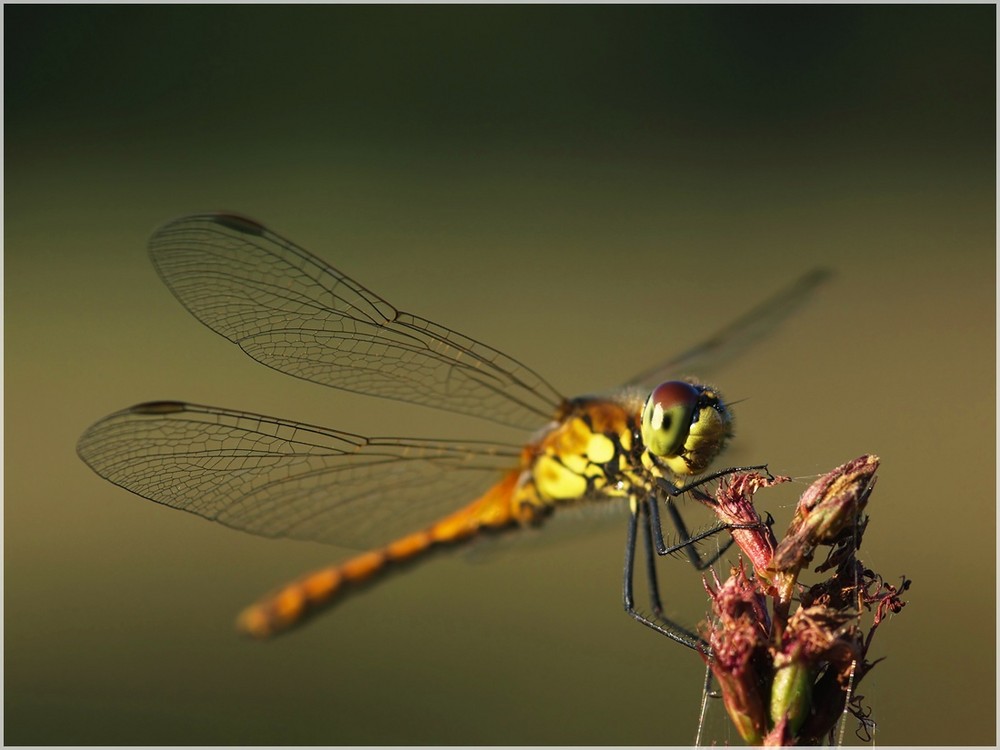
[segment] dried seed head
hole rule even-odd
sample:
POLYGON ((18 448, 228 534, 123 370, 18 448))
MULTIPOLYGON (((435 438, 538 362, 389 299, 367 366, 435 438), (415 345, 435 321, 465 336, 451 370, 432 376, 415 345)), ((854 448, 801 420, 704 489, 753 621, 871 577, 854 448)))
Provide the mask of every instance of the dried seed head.
POLYGON ((721 482, 715 497, 715 502, 711 507, 720 521, 731 526, 730 532, 735 542, 751 562, 758 576, 766 576, 777 543, 771 528, 763 522, 753 503, 753 496, 760 489, 791 481, 788 477, 766 477, 755 472, 734 475, 729 482, 721 482))
POLYGON ((802 494, 786 536, 778 546, 770 564, 771 571, 795 574, 810 561, 816 546, 820 544, 838 545, 846 531, 850 538, 851 549, 857 549, 858 529, 863 530, 866 522, 862 515, 874 484, 874 476, 879 464, 878 456, 865 455, 847 463, 821 477, 802 494))
POLYGON ((715 589, 705 581, 706 589, 711 597, 714 619, 701 629, 711 649, 711 657, 705 657, 722 690, 723 700, 727 713, 745 742, 753 744, 759 743, 767 730, 768 721, 764 688, 767 682, 770 621, 766 606, 766 598, 748 578, 742 560, 723 585, 715 577, 715 589))
MULTIPOLYGON (((721 687, 727 711, 745 742, 768 744, 814 744, 822 741, 842 715, 851 691, 875 664, 866 660, 874 631, 888 614, 899 612, 905 604, 899 596, 910 586, 907 579, 895 588, 857 560, 856 551, 868 519, 862 515, 871 494, 879 458, 866 454, 821 477, 803 493, 786 537, 779 545, 752 505, 753 493, 780 481, 754 474, 737 475, 717 492, 714 502, 706 496, 702 499, 731 530, 733 537, 753 563, 755 576, 750 578, 742 560, 725 583, 705 584, 711 598, 713 621, 701 629, 712 651, 704 655, 721 687), (797 579, 819 545, 828 545, 831 553, 817 571, 834 570, 826 579, 806 589, 797 579), (864 633, 859 619, 863 610, 874 611, 872 626, 864 633), (790 612, 797 599, 799 608, 790 612)), ((849 710, 866 719, 854 696, 849 710)))

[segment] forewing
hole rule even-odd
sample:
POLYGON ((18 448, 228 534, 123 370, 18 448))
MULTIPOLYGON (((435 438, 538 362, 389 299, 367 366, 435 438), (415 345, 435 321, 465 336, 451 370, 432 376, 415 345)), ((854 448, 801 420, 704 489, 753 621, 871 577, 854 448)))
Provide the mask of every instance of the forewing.
POLYGON ((428 320, 401 311, 317 257, 253 221, 229 214, 203 214, 177 219, 160 228, 150 240, 150 255, 159 275, 174 294, 202 323, 235 343, 254 359, 281 372, 336 388, 415 403, 479 417, 520 428, 533 429, 553 418, 564 400, 544 379, 517 361, 488 346, 428 320))
POLYGON ((360 547, 376 546, 421 528, 472 501, 507 471, 518 467, 519 449, 503 444, 372 438, 254 414, 175 402, 153 402, 118 412, 92 425, 79 440, 78 454, 95 472, 110 481, 141 496, 259 536, 289 538, 360 547))
POLYGON ((747 349, 773 333, 783 322, 812 297, 818 287, 828 280, 832 274, 827 270, 817 267, 696 346, 676 356, 672 357, 637 375, 627 385, 647 392, 659 384, 682 375, 693 374, 704 377, 738 356, 747 349))

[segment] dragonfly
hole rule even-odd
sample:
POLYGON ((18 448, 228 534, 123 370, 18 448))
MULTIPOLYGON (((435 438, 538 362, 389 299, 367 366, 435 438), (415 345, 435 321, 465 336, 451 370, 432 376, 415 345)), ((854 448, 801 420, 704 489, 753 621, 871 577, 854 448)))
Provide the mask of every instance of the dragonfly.
POLYGON ((682 369, 730 357, 775 328, 828 276, 815 269, 694 348, 638 374, 613 395, 566 398, 532 369, 494 348, 430 320, 401 311, 342 272, 254 220, 231 213, 204 213, 171 220, 154 233, 148 245, 152 263, 169 290, 199 321, 236 344, 253 359, 283 373, 334 388, 446 410, 533 432, 520 444, 367 436, 254 413, 174 401, 149 401, 110 415, 88 428, 77 443, 78 455, 101 477, 140 496, 258 536, 322 542, 370 549, 285 583, 244 610, 236 620, 239 631, 260 639, 286 631, 387 570, 482 536, 537 527, 563 509, 598 503, 626 504, 631 520, 626 566, 625 607, 633 617, 694 648, 701 639, 662 615, 657 593, 653 601, 657 621, 636 611, 630 587, 638 516, 660 555, 688 549, 703 535, 690 536, 672 500, 685 491, 684 482, 705 473, 732 436, 732 412, 716 388, 693 379, 669 379, 682 369), (672 548, 664 544, 656 502, 663 501, 684 539, 672 548))

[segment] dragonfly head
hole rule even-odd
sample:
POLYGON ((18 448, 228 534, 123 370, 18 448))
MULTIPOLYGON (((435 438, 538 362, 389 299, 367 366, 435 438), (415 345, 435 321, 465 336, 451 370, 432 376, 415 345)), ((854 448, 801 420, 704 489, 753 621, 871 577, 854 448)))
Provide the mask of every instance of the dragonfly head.
POLYGON ((694 475, 704 472, 721 451, 731 434, 732 419, 718 392, 708 386, 682 381, 670 381, 661 384, 654 389, 646 401, 642 411, 641 434, 646 449, 677 476, 694 475))

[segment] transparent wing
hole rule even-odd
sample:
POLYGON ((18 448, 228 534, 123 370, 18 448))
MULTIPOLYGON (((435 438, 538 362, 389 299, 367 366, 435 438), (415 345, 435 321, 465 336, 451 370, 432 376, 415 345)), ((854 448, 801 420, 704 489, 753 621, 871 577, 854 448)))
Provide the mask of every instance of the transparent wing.
POLYGON ((423 318, 401 311, 307 251, 251 220, 228 214, 204 214, 181 218, 159 228, 150 240, 150 256, 163 281, 187 309, 204 324, 235 343, 254 359, 281 372, 336 388, 415 403, 479 417, 520 428, 533 429, 553 418, 564 400, 543 378, 517 361, 492 348, 423 318))
POLYGON ((696 346, 676 356, 672 357, 637 375, 625 385, 648 391, 660 383, 683 374, 693 374, 703 376, 727 363, 772 333, 814 294, 817 288, 833 275, 826 269, 818 268, 810 271, 797 280, 696 346))
POLYGON ((290 538, 361 547, 376 546, 423 527, 470 502, 519 463, 520 448, 503 444, 366 437, 260 415, 176 402, 152 402, 121 411, 94 424, 83 434, 76 449, 83 460, 99 475, 140 496, 260 536, 290 538))

